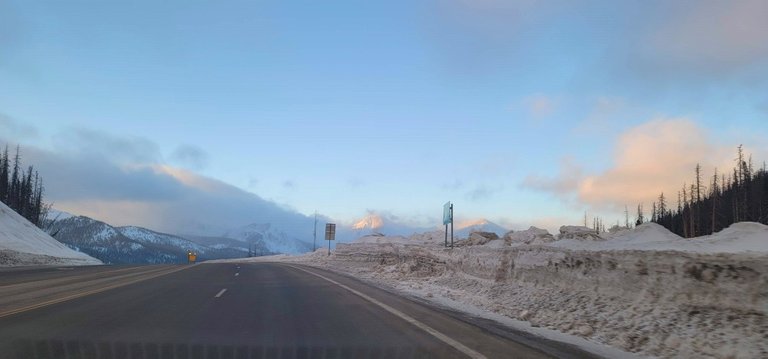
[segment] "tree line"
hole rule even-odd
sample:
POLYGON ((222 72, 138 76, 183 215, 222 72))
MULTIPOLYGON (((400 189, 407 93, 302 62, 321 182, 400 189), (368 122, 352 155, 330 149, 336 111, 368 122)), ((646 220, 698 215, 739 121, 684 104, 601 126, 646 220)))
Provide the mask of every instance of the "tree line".
POLYGON ((42 179, 32 166, 28 166, 25 171, 22 166, 20 154, 20 149, 17 145, 15 155, 10 158, 7 144, 0 158, 0 200, 16 212, 37 226, 42 227, 46 216, 51 206, 43 203, 43 198, 44 188, 42 179))
MULTIPOLYGON (((712 234, 738 222, 749 221, 768 224, 768 173, 764 162, 761 168, 755 168, 751 156, 745 157, 743 146, 739 146, 735 166, 732 171, 719 173, 716 168, 712 177, 704 179, 701 166, 697 164, 691 184, 685 184, 677 194, 677 208, 670 204, 671 200, 663 192, 652 205, 651 221, 659 224, 680 236, 688 238, 712 234)), ((642 206, 638 206, 638 225, 643 221, 642 206)))

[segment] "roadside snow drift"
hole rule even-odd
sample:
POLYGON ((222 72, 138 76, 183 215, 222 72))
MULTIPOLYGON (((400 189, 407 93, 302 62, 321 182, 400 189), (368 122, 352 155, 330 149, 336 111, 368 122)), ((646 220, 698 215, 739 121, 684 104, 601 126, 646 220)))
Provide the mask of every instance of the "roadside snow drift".
POLYGON ((54 239, 4 204, 0 202, 0 266, 54 265, 98 265, 102 262, 83 253, 72 250, 54 239))
POLYGON ((648 223, 631 230, 598 235, 579 227, 563 226, 557 239, 544 230, 533 228, 474 246, 470 240, 466 245, 452 249, 443 248, 443 232, 435 232, 409 237, 368 236, 349 244, 339 244, 330 257, 320 251, 302 256, 279 256, 270 260, 297 261, 349 273, 441 304, 476 313, 482 312, 528 322, 532 331, 557 331, 630 352, 660 357, 717 358, 768 358, 768 226, 755 223, 738 223, 717 234, 693 239, 680 238, 659 225, 648 223))

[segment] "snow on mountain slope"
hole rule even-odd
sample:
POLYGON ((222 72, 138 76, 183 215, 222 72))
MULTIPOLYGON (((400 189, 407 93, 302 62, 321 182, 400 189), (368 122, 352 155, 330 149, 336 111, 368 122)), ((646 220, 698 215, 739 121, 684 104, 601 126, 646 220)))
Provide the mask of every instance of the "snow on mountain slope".
POLYGON ((495 233, 501 237, 509 230, 485 219, 480 219, 476 220, 459 221, 454 223, 454 236, 457 238, 468 238, 472 232, 488 232, 495 233))
POLYGON ((56 240, 38 228, 4 204, 0 202, 0 266, 41 265, 51 264, 58 265, 94 265, 103 264, 99 260, 88 255, 71 249, 56 240))
POLYGON ((122 227, 114 227, 106 223, 82 216, 76 216, 56 221, 51 227, 51 232, 58 239, 69 246, 83 251, 108 263, 184 263, 187 259, 187 252, 191 250, 197 252, 199 260, 218 258, 230 258, 246 256, 248 251, 211 248, 194 242, 181 237, 153 231, 145 228, 132 226, 122 227))
POLYGON ((250 245, 266 248, 269 252, 274 253, 296 254, 311 251, 312 245, 289 235, 283 231, 273 226, 269 223, 254 223, 249 225, 237 228, 229 231, 222 236, 233 239, 246 243, 246 248, 250 245))
POLYGON ((184 250, 197 252, 199 254, 203 254, 212 249, 183 238, 168 234, 156 232, 145 228, 134 226, 125 226, 116 228, 122 235, 141 243, 150 243, 173 247, 184 250))
POLYGON ((339 242, 350 241, 362 236, 383 234, 389 236, 407 236, 415 233, 426 232, 428 228, 411 225, 402 222, 398 217, 388 214, 369 211, 365 216, 353 222, 352 225, 337 227, 337 239, 339 242))

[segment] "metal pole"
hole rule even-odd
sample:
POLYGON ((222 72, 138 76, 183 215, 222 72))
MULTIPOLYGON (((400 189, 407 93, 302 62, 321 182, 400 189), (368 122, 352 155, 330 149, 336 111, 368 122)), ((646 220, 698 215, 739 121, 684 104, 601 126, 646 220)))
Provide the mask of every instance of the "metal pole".
POLYGON ((328 256, 330 256, 331 244, 331 240, 328 240, 328 256))
POLYGON ((316 246, 316 236, 317 218, 317 211, 315 211, 314 223, 313 238, 313 252, 317 249, 316 246))
POLYGON ((453 204, 451 204, 450 207, 451 226, 451 248, 455 247, 454 246, 454 241, 453 226, 454 222, 453 217, 453 204))
POLYGON ((448 225, 446 222, 445 227, 445 244, 444 242, 446 249, 448 246, 448 225))

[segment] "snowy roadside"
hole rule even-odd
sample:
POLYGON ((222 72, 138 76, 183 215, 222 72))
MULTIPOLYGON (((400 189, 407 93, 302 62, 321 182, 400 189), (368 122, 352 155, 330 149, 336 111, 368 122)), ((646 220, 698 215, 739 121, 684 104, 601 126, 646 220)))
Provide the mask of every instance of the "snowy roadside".
POLYGON ((652 223, 600 238, 582 227, 564 227, 557 238, 535 228, 510 234, 501 239, 474 237, 463 246, 452 249, 442 248, 443 233, 436 232, 404 237, 364 237, 350 244, 339 244, 329 257, 324 250, 300 256, 279 256, 252 258, 244 261, 270 261, 297 262, 338 271, 451 308, 551 339, 573 344, 605 357, 633 357, 629 352, 645 356, 739 358, 768 357, 768 227, 753 223, 739 223, 715 235, 685 240, 652 223))
POLYGON ((0 267, 30 266, 45 265, 102 265, 101 261, 84 253, 73 250, 48 235, 0 201, 0 267))

